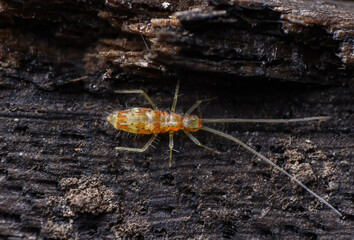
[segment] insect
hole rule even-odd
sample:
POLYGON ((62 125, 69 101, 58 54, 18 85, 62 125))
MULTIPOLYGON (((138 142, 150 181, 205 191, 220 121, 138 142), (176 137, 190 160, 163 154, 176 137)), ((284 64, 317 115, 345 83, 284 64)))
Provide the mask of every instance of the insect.
POLYGON ((190 114, 202 103, 212 99, 199 100, 183 115, 175 113, 179 89, 180 81, 178 79, 172 105, 170 112, 160 111, 148 95, 143 90, 118 90, 114 93, 133 94, 139 94, 143 95, 153 108, 133 108, 114 112, 107 117, 107 121, 112 124, 114 128, 135 134, 148 134, 152 135, 149 141, 141 148, 117 147, 114 149, 121 150, 139 152, 145 152, 160 133, 169 133, 169 147, 170 151, 169 158, 169 167, 172 162, 173 140, 174 132, 181 130, 197 145, 211 151, 220 154, 220 152, 202 144, 198 139, 193 136, 191 132, 202 130, 218 135, 240 145, 252 153, 290 178, 316 198, 323 203, 341 217, 341 213, 325 200, 310 189, 289 173, 266 157, 236 138, 230 135, 214 129, 204 126, 204 123, 235 123, 240 122, 263 123, 285 123, 320 120, 326 120, 330 118, 325 116, 290 119, 206 119, 202 119, 195 115, 190 114))

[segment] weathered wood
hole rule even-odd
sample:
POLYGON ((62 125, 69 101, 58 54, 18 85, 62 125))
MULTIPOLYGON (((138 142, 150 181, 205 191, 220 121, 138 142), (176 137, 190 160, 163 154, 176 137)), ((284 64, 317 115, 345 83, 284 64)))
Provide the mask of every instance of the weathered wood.
POLYGON ((201 73, 213 74, 219 77, 276 79, 286 81, 317 82, 322 84, 340 81, 352 81, 354 64, 353 8, 345 9, 337 3, 319 2, 315 4, 311 2, 277 1, 251 1, 212 1, 214 8, 210 9, 179 12, 175 14, 184 27, 173 30, 168 30, 158 34, 159 42, 167 42, 173 46, 180 46, 181 50, 176 54, 172 52, 157 51, 156 60, 168 66, 186 71, 201 73))
POLYGON ((177 1, 167 5, 157 1, 58 1, 0 1, 0 154, 0 239, 94 239, 247 239, 251 238, 268 239, 351 239, 353 226, 353 127, 354 123, 353 58, 353 9, 349 3, 340 2, 280 1, 177 1), (215 101, 202 105, 195 113, 206 118, 289 118, 324 115, 332 117, 328 122, 270 125, 258 124, 231 124, 214 126, 239 138, 289 171, 336 207, 345 217, 340 218, 287 178, 236 145, 205 132, 194 134, 202 143, 225 153, 216 155, 196 146, 183 134, 176 134, 173 166, 168 168, 168 136, 161 135, 153 148, 142 154, 115 151, 114 146, 142 146, 149 137, 137 137, 118 133, 104 120, 109 112, 129 106, 148 106, 144 98, 134 95, 114 95, 114 89, 145 89, 161 109, 170 109, 177 77, 181 79, 181 94, 176 110, 183 114, 198 98, 219 97, 215 101))

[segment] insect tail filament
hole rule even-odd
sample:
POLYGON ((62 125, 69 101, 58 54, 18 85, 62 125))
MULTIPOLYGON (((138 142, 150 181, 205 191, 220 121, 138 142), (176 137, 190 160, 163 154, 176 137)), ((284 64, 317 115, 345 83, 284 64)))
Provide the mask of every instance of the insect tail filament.
MULTIPOLYGON (((286 171, 266 157, 256 151, 241 141, 236 138, 232 136, 214 129, 213 129, 203 126, 201 129, 215 134, 230 140, 240 145, 246 149, 266 162, 281 172, 286 175, 292 180, 294 181, 303 188, 320 201, 326 205, 331 209, 337 214, 342 217, 342 214, 330 204, 325 200, 307 187, 293 176, 286 171)), ((224 119, 222 120, 226 120, 228 119, 224 119)), ((315 120, 318 120, 318 116, 317 119, 315 120)))

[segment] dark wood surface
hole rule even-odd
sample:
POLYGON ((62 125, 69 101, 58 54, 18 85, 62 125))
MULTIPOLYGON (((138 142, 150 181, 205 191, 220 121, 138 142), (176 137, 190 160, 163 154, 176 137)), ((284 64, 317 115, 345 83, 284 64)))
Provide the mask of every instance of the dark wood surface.
POLYGON ((313 3, 305 1, 234 1, 174 1, 166 8, 158 1, 89 1, 85 2, 69 1, 0 1, 0 154, 0 239, 333 239, 353 239, 353 127, 354 123, 353 58, 353 9, 351 3, 331 1, 313 3), (117 152, 115 146, 143 146, 149 137, 119 133, 106 122, 106 116, 113 111, 134 106, 149 107, 142 96, 113 94, 115 89, 144 89, 161 110, 170 110, 177 78, 182 80, 176 112, 183 113, 198 99, 214 97, 218 99, 202 105, 194 113, 204 118, 293 118, 315 116, 331 116, 330 120, 323 122, 288 124, 208 124, 240 139, 284 168, 329 202, 343 214, 342 219, 283 175, 235 144, 204 131, 193 134, 204 144, 223 153, 217 155, 197 146, 181 132, 174 137, 175 145, 172 167, 168 166, 168 135, 160 135, 154 146, 144 153, 117 152), (179 11, 169 22, 167 17, 179 11), (201 5, 205 10, 194 10, 201 5))

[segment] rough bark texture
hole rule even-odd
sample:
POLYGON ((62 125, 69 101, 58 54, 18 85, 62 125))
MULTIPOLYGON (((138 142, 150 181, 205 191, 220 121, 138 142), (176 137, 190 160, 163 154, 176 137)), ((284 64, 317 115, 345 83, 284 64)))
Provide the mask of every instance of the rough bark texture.
POLYGON ((354 12, 352 3, 329 1, 267 1, 255 0, 221 1, 121 1, 117 0, 97 1, 0 1, 0 167, 0 239, 223 239, 353 239, 353 128, 354 12), (161 109, 170 109, 176 81, 181 78, 181 92, 176 111, 183 114, 196 100, 212 97, 219 98, 198 108, 195 113, 206 118, 291 118, 323 115, 332 117, 329 121, 295 124, 222 124, 213 126, 240 139, 277 163, 335 206, 344 216, 339 217, 286 177, 228 140, 203 132, 194 134, 201 142, 224 153, 217 155, 197 146, 183 134, 175 135, 175 149, 172 168, 168 168, 168 136, 161 135, 153 147, 144 153, 117 152, 115 146, 142 146, 150 137, 118 134, 105 120, 108 112, 133 106, 148 106, 144 98, 134 95, 117 95, 112 92, 117 89, 144 89, 161 109))

